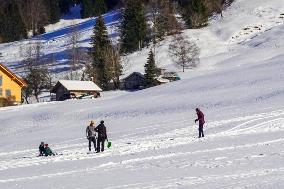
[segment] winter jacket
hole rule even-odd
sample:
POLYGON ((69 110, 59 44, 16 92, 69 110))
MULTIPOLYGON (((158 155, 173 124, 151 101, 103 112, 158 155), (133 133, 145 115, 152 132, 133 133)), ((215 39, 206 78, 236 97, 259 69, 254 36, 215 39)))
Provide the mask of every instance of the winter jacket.
POLYGON ((198 120, 197 118, 195 121, 199 121, 200 124, 204 124, 205 123, 204 114, 199 110, 197 113, 198 120))
POLYGON ((45 147, 44 150, 44 155, 47 156, 55 155, 51 150, 49 147, 45 147))
POLYGON ((102 123, 100 123, 96 128, 95 130, 98 132, 98 138, 103 139, 107 139, 107 134, 105 125, 102 123))
POLYGON ((86 134, 87 138, 92 138, 96 137, 96 129, 95 131, 96 127, 94 126, 89 125, 86 129, 86 134))
POLYGON ((40 156, 44 155, 44 145, 40 145, 39 148, 39 154, 40 156))

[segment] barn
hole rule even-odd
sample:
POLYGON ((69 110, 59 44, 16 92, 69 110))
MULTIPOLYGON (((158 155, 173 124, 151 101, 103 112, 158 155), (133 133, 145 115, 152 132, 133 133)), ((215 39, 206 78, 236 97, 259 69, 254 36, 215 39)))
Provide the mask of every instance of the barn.
POLYGON ((102 92, 102 89, 96 85, 93 81, 87 81, 67 80, 59 80, 56 84, 50 91, 50 93, 56 94, 56 101, 67 100, 65 99, 75 98, 79 96, 86 95, 86 94, 91 95, 95 96, 93 97, 98 97, 100 96, 100 92, 102 92))

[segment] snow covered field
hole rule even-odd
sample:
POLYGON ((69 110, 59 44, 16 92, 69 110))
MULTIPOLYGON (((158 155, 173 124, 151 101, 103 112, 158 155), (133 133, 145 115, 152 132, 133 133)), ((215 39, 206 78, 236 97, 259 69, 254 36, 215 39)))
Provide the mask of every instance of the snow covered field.
MULTIPOLYGON (((224 19, 214 19, 209 27, 199 30, 189 30, 184 33, 196 40, 202 51, 201 65, 197 69, 181 74, 181 81, 136 92, 112 92, 104 93, 102 98, 94 100, 74 100, 63 102, 46 103, 4 108, 0 108, 0 189, 26 189, 105 188, 111 189, 126 188, 156 188, 241 189, 245 188, 262 189, 284 189, 284 39, 284 19, 280 18, 284 11, 284 3, 280 0, 267 1, 263 0, 237 0, 224 14, 224 19), (109 138, 113 143, 113 147, 100 154, 87 154, 87 141, 85 137, 85 129, 90 120, 105 120, 109 133, 109 138), (200 107, 206 115, 205 138, 197 139, 197 126, 194 122, 196 107, 200 107), (38 144, 42 141, 48 142, 53 150, 62 155, 51 157, 36 157, 38 144), (246 27, 256 25, 262 23, 263 29, 245 34, 246 27)), ((141 70, 146 60, 148 51, 147 49, 129 56, 133 64, 129 70, 141 70)), ((158 48, 159 65, 170 69, 175 69, 166 53, 167 41, 158 48)))

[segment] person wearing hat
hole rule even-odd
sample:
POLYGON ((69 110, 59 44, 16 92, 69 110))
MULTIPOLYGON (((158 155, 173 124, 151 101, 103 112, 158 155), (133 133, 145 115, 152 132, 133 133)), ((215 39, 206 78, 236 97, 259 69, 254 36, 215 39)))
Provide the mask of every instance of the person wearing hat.
POLYGON ((103 119, 98 126, 95 128, 97 129, 95 129, 98 134, 97 143, 97 153, 101 152, 99 151, 103 152, 104 150, 105 140, 109 139, 107 137, 107 133, 106 128, 104 124, 104 123, 103 119))
POLYGON ((43 145, 45 146, 44 149, 44 154, 45 156, 49 156, 53 155, 54 156, 55 155, 52 151, 48 146, 48 144, 43 145))
POLYGON ((43 156, 44 154, 44 142, 41 142, 39 146, 39 156, 43 156))
POLYGON ((91 152, 91 143, 93 142, 95 152, 96 150, 96 135, 95 126, 95 122, 93 121, 91 121, 89 126, 87 126, 86 131, 86 136, 89 142, 89 152, 91 152))
POLYGON ((195 120, 195 124, 198 120, 199 122, 199 138, 204 137, 203 126, 205 122, 203 111, 202 113, 199 108, 196 108, 196 113, 198 118, 195 120))

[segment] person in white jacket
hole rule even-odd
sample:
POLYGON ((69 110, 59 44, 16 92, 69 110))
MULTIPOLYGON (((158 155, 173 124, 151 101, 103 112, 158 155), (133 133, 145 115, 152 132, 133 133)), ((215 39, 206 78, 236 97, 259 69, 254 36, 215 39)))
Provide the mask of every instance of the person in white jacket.
POLYGON ((89 153, 91 150, 91 144, 93 141, 94 147, 95 152, 97 150, 96 146, 97 148, 96 143, 96 135, 95 126, 95 122, 93 121, 91 121, 89 126, 87 126, 86 131, 86 136, 89 142, 89 153))

